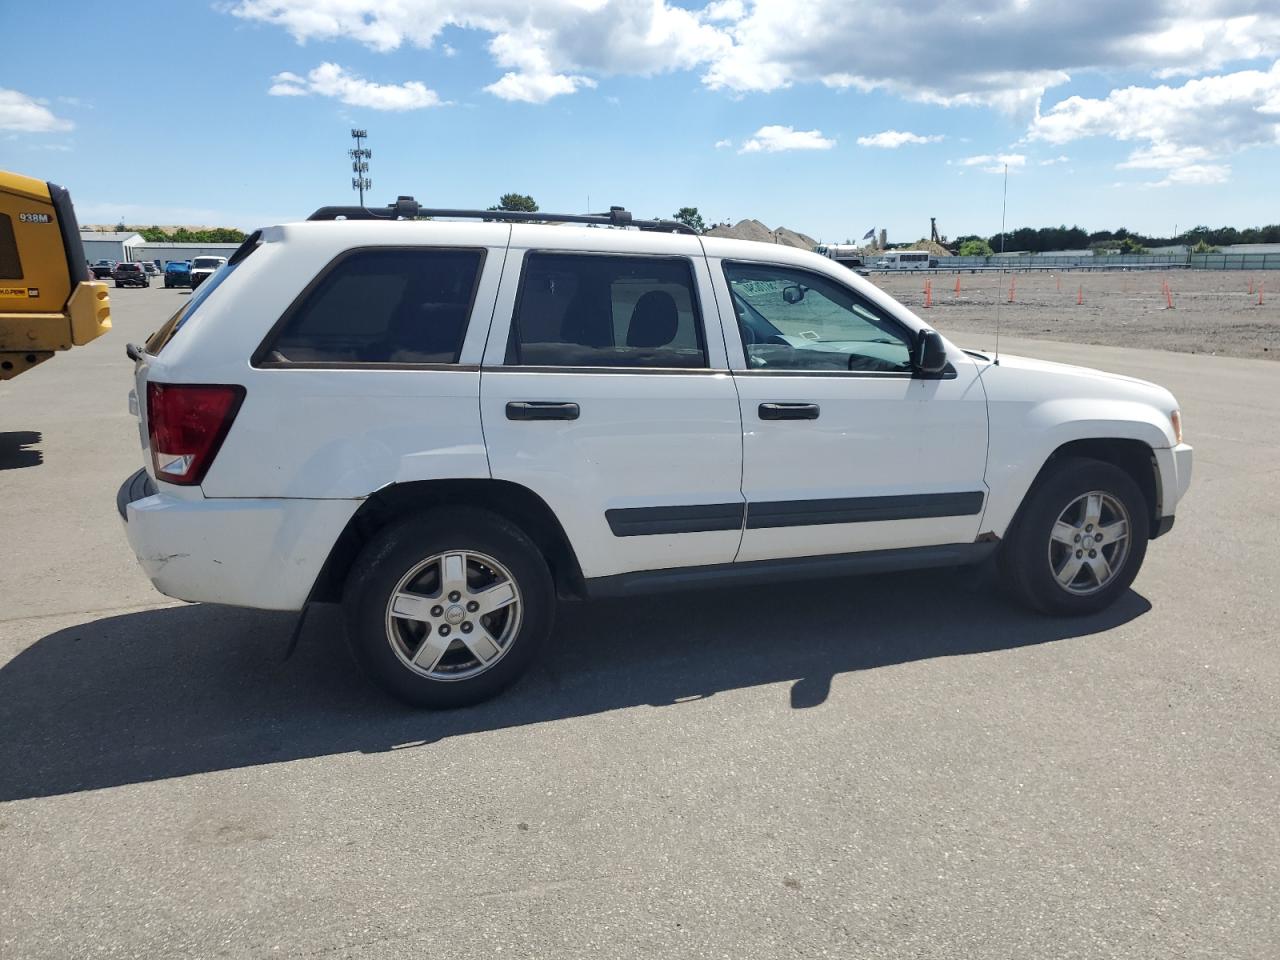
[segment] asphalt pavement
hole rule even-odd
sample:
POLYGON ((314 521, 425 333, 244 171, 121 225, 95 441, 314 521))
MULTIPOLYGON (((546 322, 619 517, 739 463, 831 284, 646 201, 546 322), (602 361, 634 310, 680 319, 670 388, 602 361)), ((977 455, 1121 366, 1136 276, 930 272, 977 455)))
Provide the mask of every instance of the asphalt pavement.
POLYGON ((1194 483, 1171 534, 1153 544, 1134 589, 1106 614, 1070 622, 1041 618, 1009 605, 987 571, 921 573, 565 606, 546 660, 502 699, 460 712, 421 714, 389 701, 361 681, 342 645, 337 608, 319 608, 292 659, 283 660, 292 616, 165 601, 135 566, 114 507, 117 485, 142 462, 127 402, 131 367, 123 348, 159 325, 187 294, 155 289, 113 291, 115 330, 0 387, 0 930, 0 957, 556 957, 1271 958, 1280 942, 1280 650, 1276 647, 1280 552, 1280 373, 1267 362, 1005 339, 1002 349, 1155 379, 1176 392, 1196 458, 1194 483))

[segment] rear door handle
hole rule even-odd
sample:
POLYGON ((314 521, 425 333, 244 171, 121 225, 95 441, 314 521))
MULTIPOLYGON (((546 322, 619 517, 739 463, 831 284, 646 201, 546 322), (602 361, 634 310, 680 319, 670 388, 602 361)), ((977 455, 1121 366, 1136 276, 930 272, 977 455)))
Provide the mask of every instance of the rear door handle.
POLYGON ((820 408, 817 403, 774 403, 760 403, 758 410, 760 420, 813 420, 819 418, 820 408))
POLYGON ((509 420, 518 421, 549 420, 575 420, 579 418, 580 410, 578 403, 566 402, 526 401, 513 401, 506 404, 506 415, 509 420))

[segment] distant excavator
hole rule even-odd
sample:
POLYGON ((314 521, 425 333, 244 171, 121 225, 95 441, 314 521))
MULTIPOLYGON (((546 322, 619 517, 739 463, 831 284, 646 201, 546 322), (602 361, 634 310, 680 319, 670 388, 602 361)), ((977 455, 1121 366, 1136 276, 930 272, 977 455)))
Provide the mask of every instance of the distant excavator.
POLYGON ((112 328, 107 283, 90 278, 77 222, 68 191, 59 185, 0 170, 0 381, 14 378, 61 351, 89 343, 112 328))

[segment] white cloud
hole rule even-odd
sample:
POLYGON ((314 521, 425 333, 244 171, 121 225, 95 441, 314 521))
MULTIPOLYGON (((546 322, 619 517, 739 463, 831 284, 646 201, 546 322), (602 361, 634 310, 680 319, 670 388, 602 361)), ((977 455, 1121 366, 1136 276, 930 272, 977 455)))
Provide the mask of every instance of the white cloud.
POLYGON ((718 140, 715 142, 714 146, 716 150, 722 149, 731 148, 733 144, 732 140, 727 138, 718 140))
MULTIPOLYGON (((1035 121, 1048 140, 1061 105, 1039 116, 1044 93, 1084 74, 1151 73, 1161 77, 1197 76, 1235 64, 1280 57, 1280 5, 1273 0, 1149 0, 1139 4, 1032 3, 1027 0, 971 0, 961 9, 954 3, 868 5, 837 0, 696 0, 687 7, 670 0, 329 0, 228 0, 231 13, 245 20, 279 26, 300 42, 353 40, 379 52, 409 47, 450 49, 441 39, 446 28, 477 33, 486 40, 495 69, 486 89, 498 96, 537 104, 588 87, 603 76, 645 76, 677 70, 697 71, 706 86, 738 95, 808 83, 861 91, 879 90, 908 99, 942 106, 992 108, 1035 121)), ((295 93, 306 85, 282 83, 279 94, 295 93)))
POLYGON ((821 130, 798 131, 789 126, 775 125, 762 126, 750 139, 743 143, 738 153, 777 152, 797 150, 827 150, 835 146, 836 140, 823 137, 821 130))
POLYGON ((486 91, 504 100, 537 104, 544 103, 556 96, 573 93, 580 87, 596 87, 595 81, 587 77, 545 73, 520 73, 510 72, 495 82, 485 87, 486 91))
POLYGON ((895 149, 906 144, 925 144, 939 142, 944 139, 944 135, 918 135, 914 133, 891 130, 887 130, 871 135, 857 138, 857 143, 862 146, 889 149, 895 149))
POLYGON ((1000 174, 1004 172, 1006 166, 1011 170, 1016 170, 1025 166, 1028 159, 1024 154, 1008 154, 971 156, 958 161, 959 165, 967 167, 980 167, 985 173, 1000 174))
POLYGON ((0 87, 0 130, 33 133, 65 132, 73 129, 74 123, 58 117, 41 101, 15 90, 0 87))
POLYGON ((274 75, 268 94, 275 96, 301 96, 316 95, 335 98, 346 104, 383 111, 407 111, 442 105, 437 93, 418 81, 409 81, 399 84, 381 84, 370 81, 349 72, 338 64, 326 62, 313 69, 304 77, 286 71, 274 75))
POLYGON ((1231 169, 1229 165, 1215 164, 1189 164, 1169 171, 1164 179, 1147 184, 1153 187, 1163 187, 1175 185, 1203 185, 1223 183, 1229 181, 1231 169))
POLYGON ((1095 136, 1145 144, 1132 150, 1127 160, 1118 165, 1122 169, 1169 170, 1170 174, 1156 185, 1218 183, 1227 180, 1231 168, 1220 162, 1224 157, 1250 147, 1280 144, 1280 60, 1267 71, 1248 70, 1190 80, 1180 86, 1132 87, 1114 90, 1105 98, 1069 97, 1034 119, 1028 137, 1058 144, 1095 136))
POLYGON ((702 19, 709 21, 724 21, 735 22, 744 18, 747 13, 746 7, 742 0, 716 0, 707 5, 702 12, 702 19))
POLYGON ((1049 166, 1069 162, 1069 157, 1065 155, 1060 155, 1056 157, 1044 159, 1039 161, 1039 166, 1049 166))

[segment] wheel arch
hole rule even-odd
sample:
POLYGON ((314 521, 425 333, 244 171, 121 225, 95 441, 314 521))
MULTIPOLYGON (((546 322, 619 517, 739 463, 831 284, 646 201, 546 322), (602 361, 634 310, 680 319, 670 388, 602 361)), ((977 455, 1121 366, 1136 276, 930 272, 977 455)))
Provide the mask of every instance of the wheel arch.
POLYGON ((335 602, 340 600, 348 574, 363 546, 387 525, 406 515, 433 509, 464 506, 488 510, 515 524, 534 541, 547 561, 559 597, 566 599, 579 599, 585 596, 584 578, 575 552, 557 517, 543 499, 526 487, 507 481, 488 479, 417 480, 389 485, 369 496, 351 518, 333 546, 311 590, 308 601, 335 602))
POLYGON ((1011 528, 1031 495, 1062 460, 1074 458, 1090 459, 1113 464, 1132 478, 1143 494, 1150 531, 1157 531, 1162 512, 1163 494, 1161 477, 1154 450, 1146 441, 1132 438, 1108 437, 1096 437, 1071 440, 1060 444, 1049 454, 1020 498, 1017 508, 1005 529, 1011 528))

